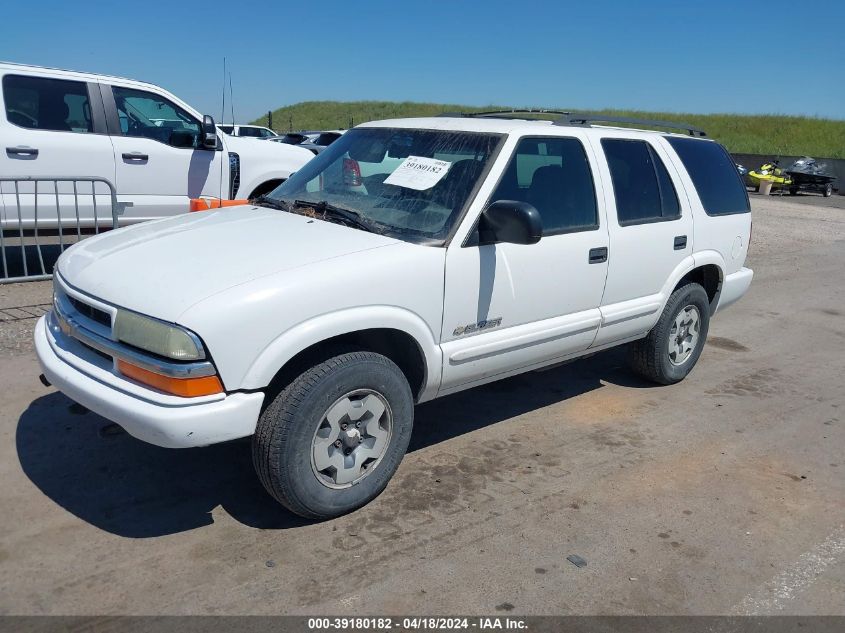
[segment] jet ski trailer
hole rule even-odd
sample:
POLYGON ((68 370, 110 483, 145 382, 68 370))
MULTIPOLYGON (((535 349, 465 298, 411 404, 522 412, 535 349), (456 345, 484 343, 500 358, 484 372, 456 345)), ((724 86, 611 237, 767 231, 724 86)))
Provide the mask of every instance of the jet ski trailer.
POLYGON ((787 185, 790 194, 795 195, 801 190, 821 192, 824 197, 831 197, 833 190, 833 182, 837 177, 825 172, 823 167, 819 165, 815 159, 809 157, 805 157, 795 161, 791 166, 784 170, 792 182, 787 185))

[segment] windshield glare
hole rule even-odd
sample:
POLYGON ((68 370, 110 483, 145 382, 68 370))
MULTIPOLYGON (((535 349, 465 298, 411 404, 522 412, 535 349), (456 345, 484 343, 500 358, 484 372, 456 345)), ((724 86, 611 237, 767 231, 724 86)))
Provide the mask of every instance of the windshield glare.
POLYGON ((418 242, 442 241, 447 237, 501 139, 501 135, 463 132, 412 129, 359 128, 348 131, 267 197, 287 201, 324 202, 359 214, 362 220, 375 225, 386 234, 401 239, 418 242))

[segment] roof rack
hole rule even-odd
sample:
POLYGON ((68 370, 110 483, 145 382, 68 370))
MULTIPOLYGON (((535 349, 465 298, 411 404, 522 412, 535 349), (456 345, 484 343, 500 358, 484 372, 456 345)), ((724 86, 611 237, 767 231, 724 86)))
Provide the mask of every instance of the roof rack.
MULTIPOLYGON (((540 109, 513 109, 509 110, 499 110, 476 112, 446 112, 436 115, 439 117, 465 117, 469 118, 476 117, 489 117, 494 118, 501 115, 536 114, 568 116, 572 113, 569 112, 556 110, 540 109)), ((506 118, 520 118, 515 116, 506 118)))
POLYGON ((553 125, 566 126, 589 126, 591 122, 608 123, 619 123, 634 124, 652 127, 659 127, 684 130, 691 136, 707 137, 707 135, 705 131, 685 123, 643 119, 628 117, 589 113, 566 113, 558 119, 554 121, 553 125))

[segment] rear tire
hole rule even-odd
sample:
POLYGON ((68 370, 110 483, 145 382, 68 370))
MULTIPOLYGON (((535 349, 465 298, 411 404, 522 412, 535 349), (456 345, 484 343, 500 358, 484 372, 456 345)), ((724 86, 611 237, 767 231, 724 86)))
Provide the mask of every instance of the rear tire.
POLYGON ((646 337, 629 345, 629 364, 634 372, 651 381, 666 385, 681 381, 690 373, 700 356, 707 337, 710 316, 709 299, 703 287, 696 283, 688 283, 675 290, 670 297, 657 323, 646 337))
POLYGON ((828 183, 825 188, 823 192, 823 196, 825 197, 829 197, 831 196, 833 191, 832 184, 828 183))
POLYGON ((388 358, 371 352, 357 351, 335 356, 303 372, 277 395, 261 414, 253 440, 253 462, 258 476, 265 488, 277 501, 296 514, 311 519, 325 519, 345 514, 366 504, 381 493, 399 466, 409 443, 413 421, 414 405, 411 389, 401 370, 388 358))

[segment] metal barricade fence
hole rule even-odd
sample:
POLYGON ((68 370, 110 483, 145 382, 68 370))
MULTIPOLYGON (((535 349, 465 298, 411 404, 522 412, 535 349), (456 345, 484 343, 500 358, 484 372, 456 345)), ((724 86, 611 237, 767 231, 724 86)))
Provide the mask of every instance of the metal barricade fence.
POLYGON ((56 259, 67 247, 89 235, 118 227, 118 218, 121 213, 114 186, 107 179, 95 177, 56 177, 46 178, 24 177, 18 178, 0 177, 0 284, 23 281, 49 279, 56 259))

